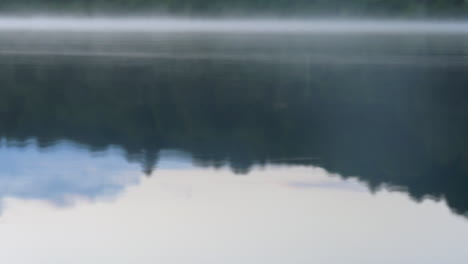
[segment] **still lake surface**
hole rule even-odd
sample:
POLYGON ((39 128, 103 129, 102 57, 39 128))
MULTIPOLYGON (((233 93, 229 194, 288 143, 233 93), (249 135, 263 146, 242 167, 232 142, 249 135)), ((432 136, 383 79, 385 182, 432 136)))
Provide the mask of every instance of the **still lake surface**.
POLYGON ((48 263, 316 263, 324 264, 371 263, 466 263, 468 258, 468 34, 461 32, 352 32, 281 32, 241 31, 225 33, 199 30, 171 32, 42 31, 18 28, 0 31, 0 258, 11 264, 48 263))

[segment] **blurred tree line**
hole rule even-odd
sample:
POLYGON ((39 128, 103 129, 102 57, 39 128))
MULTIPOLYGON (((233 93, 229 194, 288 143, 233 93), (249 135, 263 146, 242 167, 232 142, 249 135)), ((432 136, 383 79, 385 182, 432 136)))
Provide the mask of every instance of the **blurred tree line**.
POLYGON ((225 14, 242 15, 256 14, 277 15, 360 15, 380 16, 384 15, 393 16, 454 16, 468 14, 468 1, 464 0, 66 0, 1 0, 0 5, 0 11, 7 12, 42 12, 67 12, 88 14, 111 13, 150 13, 159 12, 172 14, 193 15, 221 15, 225 14))

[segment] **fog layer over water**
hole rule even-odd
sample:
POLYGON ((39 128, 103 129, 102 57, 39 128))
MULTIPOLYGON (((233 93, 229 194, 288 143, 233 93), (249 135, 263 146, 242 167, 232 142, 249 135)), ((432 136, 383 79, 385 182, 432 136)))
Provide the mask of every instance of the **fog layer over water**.
POLYGON ((93 32, 223 32, 277 33, 410 33, 414 34, 433 33, 468 33, 468 22, 438 21, 414 21, 378 20, 308 19, 273 19, 269 18, 261 19, 197 19, 164 17, 160 18, 142 18, 68 17, 0 17, 0 31, 70 31, 93 32))

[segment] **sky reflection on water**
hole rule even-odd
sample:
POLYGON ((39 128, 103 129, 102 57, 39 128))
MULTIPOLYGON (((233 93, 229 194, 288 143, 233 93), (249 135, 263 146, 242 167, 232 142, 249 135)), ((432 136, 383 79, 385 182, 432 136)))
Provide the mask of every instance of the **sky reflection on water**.
POLYGON ((97 157, 68 143, 63 143, 40 153, 34 145, 20 149, 13 147, 0 149, 2 164, 1 179, 3 209, 0 221, 0 257, 13 264, 35 263, 156 263, 219 263, 220 258, 225 263, 404 263, 463 263, 467 256, 465 248, 468 241, 468 224, 463 217, 454 217, 443 202, 427 201, 416 203, 403 193, 382 190, 372 195, 363 184, 351 179, 345 180, 318 167, 288 166, 275 166, 253 169, 248 176, 239 176, 226 169, 205 169, 192 166, 187 158, 177 159, 177 153, 173 152, 161 156, 159 168, 149 178, 144 176, 137 165, 124 162, 117 150, 110 150, 97 157))
MULTIPOLYGON (((81 146, 67 141, 58 142, 46 148, 39 148, 33 140, 20 147, 14 144, 3 141, 0 148, 0 158, 2 165, 0 172, 0 199, 11 197, 27 200, 37 200, 49 202, 57 206, 64 207, 73 205, 76 200, 98 201, 103 199, 108 200, 113 200, 128 187, 139 184, 142 175, 140 166, 127 162, 122 156, 122 151, 116 147, 112 147, 106 150, 91 153, 81 146)), ((175 151, 161 151, 161 159, 158 164, 158 169, 189 169, 193 167, 190 162, 190 156, 186 153, 175 151)))

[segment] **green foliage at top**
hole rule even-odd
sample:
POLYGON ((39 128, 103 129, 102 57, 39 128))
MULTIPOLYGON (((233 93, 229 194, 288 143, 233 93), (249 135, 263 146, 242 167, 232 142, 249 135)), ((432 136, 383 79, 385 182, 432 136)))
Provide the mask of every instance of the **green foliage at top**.
POLYGON ((1 0, 0 5, 0 11, 7 12, 29 12, 46 11, 90 14, 109 13, 153 13, 157 12, 186 15, 219 15, 228 14, 239 15, 243 14, 298 15, 362 15, 379 16, 383 15, 394 16, 460 16, 468 14, 468 1, 464 0, 66 0, 1 0))

